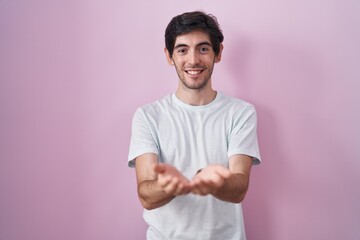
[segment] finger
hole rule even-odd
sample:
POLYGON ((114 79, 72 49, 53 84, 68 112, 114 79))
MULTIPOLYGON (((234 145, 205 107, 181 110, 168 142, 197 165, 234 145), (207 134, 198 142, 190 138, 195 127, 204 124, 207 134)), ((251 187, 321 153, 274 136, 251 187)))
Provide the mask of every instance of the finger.
POLYGON ((191 189, 190 190, 190 185, 188 184, 179 183, 175 192, 176 195, 181 195, 189 193, 191 189))
POLYGON ((179 183, 179 180, 176 178, 171 178, 171 179, 168 184, 164 187, 164 189, 167 193, 171 193, 171 194, 175 193, 176 190, 179 183))
POLYGON ((174 194, 177 195, 181 195, 184 189, 184 185, 180 183, 177 185, 177 189, 176 187, 174 194))
POLYGON ((199 189, 195 188, 194 188, 190 191, 194 194, 197 195, 201 195, 199 189))
POLYGON ((208 184, 212 186, 214 188, 218 188, 222 186, 224 184, 225 180, 222 176, 218 175, 216 175, 210 180, 212 181, 208 181, 208 184))
POLYGON ((194 179, 192 182, 192 186, 194 190, 193 192, 196 194, 201 195, 213 194, 214 193, 220 188, 222 187, 224 183, 224 179, 220 176, 215 174, 212 179, 194 179))
POLYGON ((184 183, 179 180, 181 179, 175 178, 174 177, 166 187, 165 190, 168 194, 169 193, 176 195, 181 195, 189 193, 191 190, 190 184, 188 183, 184 183))
POLYGON ((194 194, 204 196, 210 193, 209 189, 203 186, 201 187, 199 187, 195 189, 194 194))
POLYGON ((231 173, 229 169, 225 168, 218 168, 214 171, 223 178, 229 178, 231 175, 231 173))
POLYGON ((192 184, 192 192, 195 194, 204 196, 205 195, 209 194, 210 190, 209 187, 209 183, 206 181, 201 180, 203 179, 196 179, 192 184))
POLYGON ((153 168, 155 172, 160 173, 158 174, 164 173, 166 169, 166 165, 161 163, 159 163, 153 166, 155 167, 153 168))
POLYGON ((197 195, 201 195, 201 193, 200 188, 196 185, 191 188, 191 192, 197 195))
POLYGON ((162 176, 164 177, 159 177, 158 180, 158 184, 163 188, 167 186, 171 181, 171 177, 169 176, 162 176))

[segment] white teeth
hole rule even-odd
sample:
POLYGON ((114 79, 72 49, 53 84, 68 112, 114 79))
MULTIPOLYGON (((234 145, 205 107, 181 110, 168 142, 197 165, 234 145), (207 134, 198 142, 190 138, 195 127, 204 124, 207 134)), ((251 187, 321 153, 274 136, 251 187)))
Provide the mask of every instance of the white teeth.
POLYGON ((201 71, 187 71, 188 74, 193 75, 199 74, 201 71))

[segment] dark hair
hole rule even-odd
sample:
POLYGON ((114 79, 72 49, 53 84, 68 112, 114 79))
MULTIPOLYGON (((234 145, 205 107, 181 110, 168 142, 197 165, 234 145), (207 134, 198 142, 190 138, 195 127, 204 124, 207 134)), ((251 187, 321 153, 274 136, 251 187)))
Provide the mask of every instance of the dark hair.
POLYGON ((170 54, 172 56, 176 39, 177 36, 188 33, 192 31, 199 30, 204 32, 208 34, 214 51, 217 56, 220 51, 220 45, 223 41, 224 37, 215 16, 199 11, 195 11, 193 12, 187 12, 180 15, 174 17, 170 22, 167 27, 165 31, 165 43, 166 47, 170 54))

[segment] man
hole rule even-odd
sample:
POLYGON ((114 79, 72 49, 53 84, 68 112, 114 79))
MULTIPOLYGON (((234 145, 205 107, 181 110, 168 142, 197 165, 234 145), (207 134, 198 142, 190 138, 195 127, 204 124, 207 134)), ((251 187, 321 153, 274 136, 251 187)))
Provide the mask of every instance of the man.
POLYGON ((227 96, 213 89, 211 78, 214 64, 220 62, 223 48, 223 35, 214 16, 197 11, 182 14, 173 18, 167 27, 165 33, 165 53, 169 64, 175 67, 179 80, 176 92, 167 96, 162 99, 138 109, 133 118, 129 158, 129 167, 136 167, 137 188, 140 201, 144 208, 144 218, 149 226, 147 233, 147 240, 181 239, 208 240, 244 240, 245 236, 241 203, 248 189, 251 165, 260 163, 256 131, 256 112, 252 105, 242 100, 227 96))

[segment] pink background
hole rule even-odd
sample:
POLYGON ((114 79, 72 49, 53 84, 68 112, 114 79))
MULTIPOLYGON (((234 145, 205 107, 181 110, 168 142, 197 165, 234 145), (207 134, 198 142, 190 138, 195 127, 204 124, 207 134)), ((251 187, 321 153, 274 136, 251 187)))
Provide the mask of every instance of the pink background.
POLYGON ((174 91, 177 81, 174 69, 167 65, 163 51, 164 30, 171 17, 185 11, 203 9, 217 16, 225 36, 223 61, 216 65, 213 79, 215 88, 227 94, 243 98, 255 104, 259 119, 259 139, 264 164, 253 168, 250 189, 244 204, 248 240, 323 240, 356 240, 360 238, 360 147, 360 114, 359 107, 360 93, 360 1, 350 0, 291 1, 287 0, 221 1, 174 1, 164 0, 142 1, 126 1, 112 0, 96 1, 0 0, 0 240, 32 239, 43 240, 85 239, 90 240, 130 239, 135 240, 144 239, 146 226, 142 219, 142 209, 137 199, 134 170, 127 167, 131 119, 136 108, 174 91))

